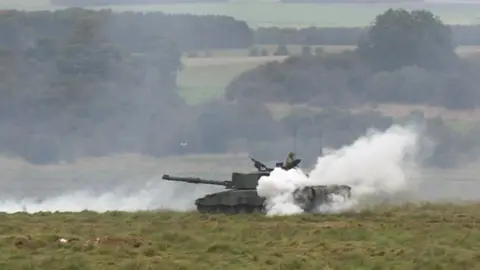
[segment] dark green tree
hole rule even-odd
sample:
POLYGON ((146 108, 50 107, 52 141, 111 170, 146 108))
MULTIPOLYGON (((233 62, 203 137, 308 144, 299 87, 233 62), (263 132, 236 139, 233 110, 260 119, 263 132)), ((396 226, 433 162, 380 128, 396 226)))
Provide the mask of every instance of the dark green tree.
POLYGON ((310 56, 312 55, 312 51, 310 46, 302 46, 301 55, 304 56, 310 56))
POLYGON ((288 46, 282 45, 278 45, 277 49, 274 53, 274 55, 279 56, 287 56, 289 55, 289 51, 287 47, 288 46))
POLYGON ((454 49, 451 30, 448 26, 444 25, 438 17, 434 16, 431 12, 422 10, 409 12, 402 9, 390 9, 377 17, 373 25, 369 30, 366 35, 359 39, 358 50, 360 53, 368 62, 374 70, 386 70, 391 71, 402 67, 415 65, 430 70, 434 70, 443 69, 451 66, 453 61, 457 58, 454 49))

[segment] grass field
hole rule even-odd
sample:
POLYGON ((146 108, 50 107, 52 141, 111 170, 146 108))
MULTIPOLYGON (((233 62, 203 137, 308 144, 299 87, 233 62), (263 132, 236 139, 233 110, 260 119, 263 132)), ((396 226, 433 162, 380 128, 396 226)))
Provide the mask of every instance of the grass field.
POLYGON ((1 226, 0 246, 2 250, 0 265, 2 269, 216 269, 433 269, 478 269, 480 264, 478 252, 480 210, 479 205, 412 205, 331 216, 309 215, 270 218, 258 215, 214 216, 186 213, 130 213, 114 212, 102 214, 87 212, 77 214, 65 213, 28 215, 24 214, 0 215, 1 226))
POLYGON ((240 74, 245 71, 255 67, 259 64, 256 63, 235 63, 233 64, 192 67, 188 67, 178 75, 179 93, 189 104, 195 104, 217 98, 223 98, 226 85, 233 79, 240 74))

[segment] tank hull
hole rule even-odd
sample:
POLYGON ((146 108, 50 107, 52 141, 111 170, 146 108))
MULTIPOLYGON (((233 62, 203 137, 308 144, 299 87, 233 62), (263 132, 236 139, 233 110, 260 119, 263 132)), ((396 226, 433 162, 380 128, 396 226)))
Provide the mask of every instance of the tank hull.
POLYGON ((247 213, 265 213, 264 205, 265 199, 259 196, 255 190, 228 190, 226 191, 210 194, 196 200, 195 203, 198 211, 202 213, 224 213, 228 214, 247 213))
MULTIPOLYGON (((196 200, 195 203, 198 212, 205 213, 223 213, 228 214, 251 213, 266 213, 265 204, 265 198, 258 196, 256 190, 226 190, 226 191, 210 194, 196 200)), ((343 185, 328 185, 324 186, 308 186, 296 189, 293 193, 294 203, 299 206, 307 213, 314 213, 320 206, 332 203, 332 195, 340 196, 348 200, 351 196, 351 187, 343 185)))

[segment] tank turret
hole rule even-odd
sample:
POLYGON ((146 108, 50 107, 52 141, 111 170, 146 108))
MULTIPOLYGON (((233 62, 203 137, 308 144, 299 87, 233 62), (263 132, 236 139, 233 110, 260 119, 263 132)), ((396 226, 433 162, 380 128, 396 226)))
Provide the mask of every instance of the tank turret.
POLYGON ((196 177, 180 177, 167 175, 163 175, 162 179, 171 181, 184 182, 196 184, 203 184, 223 186, 227 189, 243 190, 247 189, 251 189, 255 190, 258 184, 258 182, 262 176, 267 176, 271 173, 267 172, 255 172, 247 173, 233 172, 231 176, 231 180, 211 180, 203 179, 196 177))

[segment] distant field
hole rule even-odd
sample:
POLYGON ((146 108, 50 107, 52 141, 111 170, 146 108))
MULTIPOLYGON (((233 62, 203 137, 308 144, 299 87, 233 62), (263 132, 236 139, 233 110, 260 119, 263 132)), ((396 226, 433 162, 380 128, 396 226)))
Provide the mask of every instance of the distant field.
MULTIPOLYGON (((238 63, 228 63, 211 65, 187 66, 179 75, 177 79, 180 95, 190 104, 195 104, 217 98, 223 98, 224 96, 225 88, 232 79, 244 72, 257 66, 261 63, 252 61, 254 62, 238 63)), ((216 59, 207 59, 211 61, 216 59)))
MULTIPOLYGON (((207 63, 214 60, 207 60, 214 57, 216 62, 222 61, 220 59, 227 61, 225 62, 254 61, 265 62, 267 61, 283 59, 283 57, 272 56, 279 45, 254 45, 253 48, 266 49, 269 55, 268 57, 262 57, 262 56, 251 58, 249 56, 249 49, 228 49, 210 50, 211 56, 209 57, 205 57, 206 51, 196 51, 199 57, 189 58, 187 52, 184 55, 185 64, 189 66, 196 65, 204 60, 207 63)), ((338 53, 347 50, 351 50, 355 48, 355 46, 345 45, 319 45, 317 46, 310 46, 312 51, 316 48, 322 48, 323 52, 328 53, 338 53)), ((296 55, 300 54, 303 46, 299 45, 287 45, 288 50, 292 55, 296 55)), ((480 47, 472 46, 465 46, 465 50, 462 47, 462 51, 474 52, 478 50, 480 53, 480 47)))
MULTIPOLYGON (((251 57, 248 56, 248 50, 243 49, 233 50, 221 50, 211 51, 211 57, 201 57, 190 58, 185 55, 182 61, 184 68, 179 74, 177 81, 180 93, 185 100, 190 104, 194 104, 215 98, 223 98, 225 88, 235 77, 248 70, 270 61, 282 61, 286 58, 283 56, 271 56, 277 46, 256 46, 265 48, 269 51, 269 56, 251 57)), ((325 46, 325 52, 335 52, 344 46, 325 46)), ((292 54, 297 54, 301 51, 301 46, 288 46, 292 54)), ((202 56, 202 52, 197 52, 202 56)))
MULTIPOLYGON (((197 51, 198 57, 194 57, 192 58, 188 57, 188 53, 185 53, 183 57, 183 63, 187 66, 204 66, 217 65, 221 63, 229 64, 251 62, 259 62, 259 63, 276 60, 280 60, 284 58, 272 55, 279 45, 255 45, 254 48, 265 49, 269 52, 269 57, 248 57, 249 49, 230 49, 210 50, 210 57, 205 57, 205 51, 197 51)), ((339 53, 343 51, 353 50, 356 46, 350 45, 320 45, 316 46, 310 46, 312 51, 316 48, 322 48, 323 52, 328 53, 339 53)), ((459 55, 464 57, 469 56, 480 56, 480 46, 458 46, 456 51, 459 55)), ((299 45, 286 45, 291 55, 296 55, 300 54, 303 46, 299 45)))
MULTIPOLYGON (((203 15, 208 14, 225 15, 246 21, 251 27, 268 26, 291 27, 328 26, 364 26, 370 24, 377 15, 392 7, 411 9, 428 9, 438 15, 447 24, 476 24, 480 22, 480 18, 477 11, 480 5, 471 4, 431 3, 417 4, 413 3, 381 4, 310 4, 306 3, 292 4, 258 1, 241 1, 236 3, 220 4, 186 4, 164 5, 141 5, 107 6, 100 8, 108 8, 118 11, 161 11, 169 13, 183 13, 203 15)), ((51 6, 46 0, 32 0, 22 3, 18 1, 7 0, 0 3, 0 8, 17 8, 29 10, 38 10, 60 8, 51 6)))
MULTIPOLYGON (((255 46, 258 48, 266 48, 270 56, 248 57, 248 50, 243 49, 227 50, 219 50, 211 51, 211 57, 203 57, 205 52, 198 52, 200 57, 189 58, 186 53, 182 60, 184 68, 179 74, 177 81, 180 93, 185 100, 191 104, 197 104, 215 98, 223 98, 225 88, 229 82, 242 73, 248 70, 270 61, 282 61, 287 57, 283 56, 272 56, 277 46, 274 45, 270 46, 255 46)), ((326 53, 338 52, 353 48, 350 46, 316 46, 323 48, 326 53)), ((292 55, 301 53, 301 46, 288 46, 292 55)))
POLYGON ((480 212, 479 205, 456 206, 452 205, 407 205, 402 207, 384 208, 357 213, 325 216, 319 215, 307 215, 271 218, 258 215, 243 215, 233 216, 186 213, 131 213, 115 212, 100 214, 90 212, 74 213, 0 215, 2 235, 0 239, 0 246, 4 252, 0 254, 0 266, 4 269, 208 269, 217 270, 256 269, 476 269, 480 263, 478 251, 480 212))
MULTIPOLYGON (((195 104, 200 103, 213 98, 219 98, 223 97, 225 88, 232 79, 244 72, 248 70, 270 61, 282 61, 286 58, 283 56, 271 56, 277 46, 272 44, 271 46, 255 46, 259 48, 266 48, 270 55, 266 57, 248 57, 248 50, 243 49, 229 50, 221 50, 211 51, 211 57, 203 57, 189 58, 185 55, 182 61, 185 67, 180 73, 177 81, 181 95, 188 103, 195 104)), ((457 49, 457 52, 464 57, 480 56, 480 46, 462 46, 457 49)), ((350 50, 354 48, 353 46, 312 46, 312 48, 321 47, 325 53, 337 53, 346 50, 350 50)), ((301 53, 301 46, 293 45, 287 47, 293 56, 301 53)), ((472 114, 468 112, 466 117, 470 118, 473 115, 480 117, 480 112, 472 114)), ((458 113, 451 116, 456 118, 458 113)), ((202 56, 204 52, 197 52, 202 56)), ((399 113, 398 109, 394 113, 399 113)))

